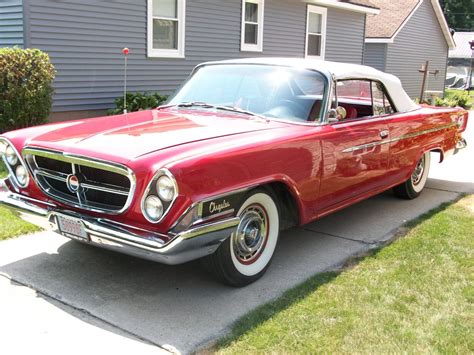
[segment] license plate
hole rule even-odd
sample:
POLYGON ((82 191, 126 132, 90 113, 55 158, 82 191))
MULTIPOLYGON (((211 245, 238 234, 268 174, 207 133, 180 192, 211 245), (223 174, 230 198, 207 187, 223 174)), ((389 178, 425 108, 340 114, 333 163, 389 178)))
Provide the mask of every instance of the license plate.
POLYGON ((77 239, 82 240, 88 241, 88 237, 86 232, 84 226, 83 222, 79 219, 67 216, 57 215, 58 224, 59 230, 65 236, 77 239))

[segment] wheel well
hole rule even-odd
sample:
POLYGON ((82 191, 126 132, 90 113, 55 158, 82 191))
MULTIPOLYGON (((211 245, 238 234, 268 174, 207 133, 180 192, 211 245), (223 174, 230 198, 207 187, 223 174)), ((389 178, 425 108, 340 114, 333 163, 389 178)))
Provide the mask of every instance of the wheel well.
POLYGON ((286 229, 290 228, 299 224, 299 212, 297 204, 287 185, 283 183, 279 182, 274 182, 264 185, 263 187, 270 189, 278 200, 278 206, 280 210, 281 224, 280 230, 286 229))
POLYGON ((435 149, 431 149, 430 152, 438 153, 439 155, 439 163, 443 162, 444 158, 444 153, 442 149, 441 148, 437 148, 435 149))

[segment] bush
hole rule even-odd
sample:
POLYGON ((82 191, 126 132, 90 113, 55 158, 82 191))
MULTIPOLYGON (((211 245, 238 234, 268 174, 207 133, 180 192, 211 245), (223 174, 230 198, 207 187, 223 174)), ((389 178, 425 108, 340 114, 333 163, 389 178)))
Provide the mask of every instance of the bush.
POLYGON ((55 75, 55 71, 47 54, 37 49, 4 48, 0 48, 0 132, 15 129, 28 127, 46 122, 51 110, 53 89, 52 85, 55 75))
POLYGON ((470 109, 471 105, 471 98, 467 91, 459 91, 453 92, 451 91, 447 91, 444 99, 442 98, 435 98, 435 106, 448 107, 461 107, 465 109, 470 109))
POLYGON ((452 102, 448 99, 446 98, 436 97, 435 100, 435 106, 442 107, 455 107, 454 102, 452 102))
MULTIPOLYGON (((138 92, 134 93, 126 93, 127 109, 128 112, 132 112, 149 109, 155 108, 162 104, 167 100, 167 96, 160 95, 159 93, 145 93, 138 92)), ((114 102, 116 107, 108 111, 109 115, 119 114, 123 113, 124 107, 124 100, 123 96, 115 99, 114 102)))
POLYGON ((468 92, 466 91, 456 90, 458 91, 452 92, 447 92, 446 94, 446 98, 454 104, 454 106, 459 106, 463 108, 468 109, 470 108, 472 104, 471 102, 471 98, 468 92))

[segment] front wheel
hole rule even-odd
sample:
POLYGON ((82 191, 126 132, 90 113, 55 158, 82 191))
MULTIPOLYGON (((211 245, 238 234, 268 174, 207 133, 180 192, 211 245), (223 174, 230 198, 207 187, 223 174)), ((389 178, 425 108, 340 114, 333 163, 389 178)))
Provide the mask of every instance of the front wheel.
POLYGON ((426 184, 428 176, 430 165, 430 152, 426 152, 420 159, 417 163, 413 172, 409 179, 403 183, 393 188, 393 190, 396 196, 406 199, 413 199, 419 196, 424 188, 426 184))
POLYGON ((279 234, 279 213, 277 204, 274 198, 268 192, 258 189, 249 194, 238 211, 240 222, 235 232, 219 247, 215 253, 207 257, 206 261, 208 269, 214 273, 219 280, 226 284, 236 287, 246 286, 260 278, 268 268, 276 246, 279 234))

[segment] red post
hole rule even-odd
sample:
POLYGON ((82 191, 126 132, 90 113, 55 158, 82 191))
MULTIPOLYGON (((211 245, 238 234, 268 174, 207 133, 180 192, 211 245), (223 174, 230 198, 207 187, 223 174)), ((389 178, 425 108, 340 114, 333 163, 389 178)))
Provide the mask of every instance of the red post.
POLYGON ((124 67, 124 108, 123 113, 126 114, 127 112, 127 103, 126 99, 127 85, 127 62, 129 51, 130 50, 126 47, 122 49, 122 54, 123 52, 125 60, 124 67))

